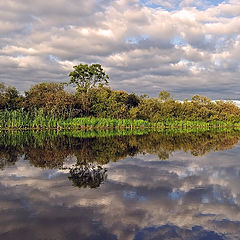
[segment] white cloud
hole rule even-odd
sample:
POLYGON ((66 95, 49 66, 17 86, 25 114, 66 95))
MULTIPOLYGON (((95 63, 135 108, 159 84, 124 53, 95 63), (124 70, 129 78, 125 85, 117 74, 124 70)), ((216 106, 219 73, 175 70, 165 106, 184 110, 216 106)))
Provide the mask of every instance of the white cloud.
POLYGON ((140 2, 136 0, 130 1, 121 0, 115 1, 80 1, 73 0, 49 1, 33 1, 25 0, 24 4, 15 0, 0 3, 0 34, 0 81, 15 85, 22 91, 29 89, 29 83, 33 84, 42 81, 66 81, 71 64, 100 62, 109 73, 111 78, 110 85, 115 88, 121 88, 130 92, 135 91, 143 94, 145 88, 150 95, 155 95, 157 91, 164 88, 174 92, 179 97, 183 98, 193 94, 199 87, 199 92, 215 98, 228 97, 238 97, 239 87, 236 79, 239 72, 239 53, 240 19, 239 15, 240 9, 239 1, 222 2, 216 6, 208 5, 210 1, 145 1, 140 2), (164 5, 166 8, 155 8, 151 4, 164 5), (50 60, 48 56, 54 56, 55 62, 50 60), (183 59, 187 61, 192 64, 183 63, 183 59), (212 84, 206 86, 206 81, 212 84), (135 84, 129 85, 129 81, 135 84))

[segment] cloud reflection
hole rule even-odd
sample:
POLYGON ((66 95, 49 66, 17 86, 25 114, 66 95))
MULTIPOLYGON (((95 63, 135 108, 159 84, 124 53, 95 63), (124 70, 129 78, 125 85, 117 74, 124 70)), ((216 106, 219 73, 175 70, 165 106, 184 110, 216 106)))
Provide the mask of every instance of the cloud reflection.
MULTIPOLYGON (((0 237, 4 239, 16 239, 20 236, 24 239, 88 239, 144 239, 152 239, 156 238, 169 239, 215 239, 220 240, 224 239, 238 240, 240 232, 240 190, 239 186, 240 174, 240 164, 238 157, 240 148, 238 144, 233 150, 211 151, 207 154, 202 156, 193 156, 188 152, 183 152, 182 150, 172 151, 170 158, 161 162, 156 154, 138 154, 131 157, 126 157, 116 162, 108 162, 105 166, 108 170, 108 177, 104 184, 95 189, 73 187, 71 182, 67 179, 69 173, 57 168, 37 168, 23 158, 18 160, 15 165, 7 167, 0 172, 1 183, 0 188, 1 194, 0 198, 1 214, 0 237)), ((141 137, 137 141, 144 141, 141 137)), ((71 163, 69 158, 66 164, 71 163)), ((101 140, 106 144, 106 139, 101 140)))

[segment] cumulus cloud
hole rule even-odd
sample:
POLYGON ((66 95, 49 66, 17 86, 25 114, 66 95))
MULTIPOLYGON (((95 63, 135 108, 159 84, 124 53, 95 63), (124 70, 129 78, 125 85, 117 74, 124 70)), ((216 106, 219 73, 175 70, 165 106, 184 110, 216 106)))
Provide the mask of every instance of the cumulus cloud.
POLYGON ((149 1, 127 0, 108 1, 102 0, 78 1, 74 0, 42 1, 23 1, 10 0, 0 3, 0 81, 16 86, 22 91, 27 90, 31 85, 43 81, 68 81, 68 72, 72 70, 72 66, 81 63, 100 63, 111 77, 110 84, 113 88, 144 93, 154 96, 162 89, 167 89, 181 99, 197 92, 213 98, 238 97, 239 88, 238 83, 239 67, 240 6, 239 1, 233 0, 227 2, 206 0, 200 1, 181 0, 177 1, 153 0, 149 1))

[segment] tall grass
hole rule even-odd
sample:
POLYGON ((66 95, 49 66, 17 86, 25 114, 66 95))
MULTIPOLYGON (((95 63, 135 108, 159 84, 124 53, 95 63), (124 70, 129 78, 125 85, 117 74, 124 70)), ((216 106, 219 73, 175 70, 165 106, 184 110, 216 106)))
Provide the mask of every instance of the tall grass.
POLYGON ((53 114, 45 115, 42 109, 34 111, 30 113, 21 109, 19 110, 10 111, 6 110, 0 111, 0 129, 4 130, 15 129, 70 129, 92 130, 95 129, 99 130, 110 129, 145 129, 149 128, 164 129, 179 128, 183 129, 196 128, 225 128, 227 127, 240 128, 240 122, 216 121, 211 121, 207 122, 195 120, 195 121, 180 120, 168 119, 163 121, 157 122, 151 122, 139 119, 140 120, 126 119, 116 119, 96 118, 92 117, 72 118, 63 119, 53 114))
POLYGON ((53 114, 45 115, 42 109, 33 111, 32 113, 27 112, 22 109, 21 110, 7 111, 9 110, 0 111, 0 129, 90 129, 88 130, 95 129, 115 129, 128 128, 130 129, 151 127, 152 124, 150 122, 142 120, 116 119, 109 119, 89 117, 63 119, 58 117, 53 114))

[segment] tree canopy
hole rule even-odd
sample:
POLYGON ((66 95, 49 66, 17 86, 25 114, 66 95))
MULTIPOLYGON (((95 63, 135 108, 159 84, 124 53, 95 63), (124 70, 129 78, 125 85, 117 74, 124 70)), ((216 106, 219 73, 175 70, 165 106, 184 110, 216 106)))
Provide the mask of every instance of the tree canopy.
POLYGON ((23 97, 19 95, 19 93, 17 89, 15 87, 9 86, 8 87, 6 86, 2 83, 0 83, 0 109, 6 109, 13 110, 21 107, 21 103, 23 99, 23 97))
POLYGON ((71 72, 69 74, 70 79, 70 83, 73 84, 77 85, 77 90, 82 90, 87 91, 89 88, 94 87, 98 85, 107 85, 109 77, 105 72, 100 64, 90 64, 92 65, 84 64, 80 64, 72 67, 75 69, 71 72))
POLYGON ((159 93, 158 98, 162 101, 164 101, 172 99, 171 95, 168 91, 164 90, 160 92, 159 93))

